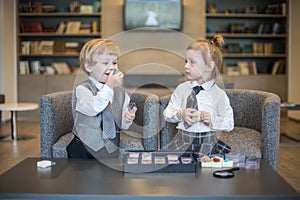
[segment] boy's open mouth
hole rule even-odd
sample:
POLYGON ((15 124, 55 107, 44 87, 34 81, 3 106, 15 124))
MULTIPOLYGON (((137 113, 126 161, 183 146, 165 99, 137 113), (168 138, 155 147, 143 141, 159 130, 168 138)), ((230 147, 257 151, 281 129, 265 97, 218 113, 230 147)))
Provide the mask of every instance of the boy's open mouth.
POLYGON ((110 74, 112 70, 107 70, 104 74, 108 76, 110 74))

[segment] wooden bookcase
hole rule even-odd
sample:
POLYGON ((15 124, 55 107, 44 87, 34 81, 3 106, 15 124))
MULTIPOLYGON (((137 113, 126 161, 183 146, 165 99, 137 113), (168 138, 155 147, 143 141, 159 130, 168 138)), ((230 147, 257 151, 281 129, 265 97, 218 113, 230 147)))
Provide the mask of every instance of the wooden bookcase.
MULTIPOLYGON (((18 101, 33 102, 39 103, 39 99, 41 95, 62 90, 72 90, 76 76, 75 71, 79 68, 78 58, 81 47, 85 42, 92 39, 101 37, 101 0, 87 0, 83 1, 67 0, 57 0, 53 1, 41 0, 18 0, 17 13, 17 36, 18 90, 18 101)), ((31 116, 27 115, 25 119, 39 119, 37 110, 31 116)))
POLYGON ((18 0, 18 58, 19 64, 25 64, 26 68, 25 73, 23 67, 19 65, 19 73, 22 74, 49 74, 50 72, 47 73, 46 68, 53 65, 53 63, 62 62, 66 63, 70 68, 72 70, 79 66, 78 61, 78 54, 82 44, 91 39, 101 37, 100 28, 101 17, 100 6, 98 10, 95 4, 101 1, 89 0, 85 1, 84 4, 79 5, 79 1, 68 0, 52 1, 51 2, 44 0, 40 1, 24 0, 18 0), (31 66, 37 60, 40 67, 38 72, 31 66), (77 6, 71 6, 77 3, 77 6))
POLYGON ((287 84, 288 56, 288 2, 280 0, 268 0, 264 1, 254 0, 246 0, 242 1, 236 0, 225 1, 219 0, 206 0, 206 38, 211 39, 213 35, 220 33, 225 39, 225 47, 223 48, 224 62, 223 68, 221 72, 225 80, 234 82, 237 89, 238 88, 258 89, 273 92, 279 95, 283 101, 287 96, 286 92, 287 84))

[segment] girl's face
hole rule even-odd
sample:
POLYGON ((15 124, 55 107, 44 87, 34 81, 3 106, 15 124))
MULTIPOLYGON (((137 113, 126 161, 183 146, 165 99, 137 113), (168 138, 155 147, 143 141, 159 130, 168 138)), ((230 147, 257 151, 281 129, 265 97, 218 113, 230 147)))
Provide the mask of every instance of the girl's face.
POLYGON ((198 50, 189 49, 186 53, 186 54, 185 75, 188 80, 196 80, 201 84, 206 81, 207 67, 202 56, 200 51, 198 50))
POLYGON ((107 81, 108 77, 112 72, 113 74, 114 69, 118 69, 117 60, 117 56, 111 55, 98 55, 95 60, 96 60, 97 63, 93 66, 85 66, 87 71, 89 72, 91 77, 92 77, 99 82, 104 83, 107 81))

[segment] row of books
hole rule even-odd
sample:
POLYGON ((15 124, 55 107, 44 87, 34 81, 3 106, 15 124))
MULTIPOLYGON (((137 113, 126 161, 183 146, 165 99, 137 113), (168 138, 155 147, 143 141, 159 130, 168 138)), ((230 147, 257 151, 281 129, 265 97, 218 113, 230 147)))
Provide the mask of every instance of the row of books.
POLYGON ((256 75, 257 73, 257 68, 256 63, 255 61, 247 62, 243 61, 239 61, 236 66, 227 66, 227 63, 224 62, 222 67, 222 71, 220 71, 224 74, 231 76, 243 75, 247 75, 251 74, 252 75, 256 75))
MULTIPOLYGON (((245 62, 247 61, 238 61, 235 66, 228 66, 226 62, 224 62, 221 71, 221 73, 224 74, 231 76, 246 75, 254 75, 258 74, 258 71, 257 66, 255 61, 245 62)), ((273 75, 280 74, 284 74, 285 72, 285 61, 281 59, 275 61, 271 67, 271 71, 265 73, 270 73, 273 75)))
POLYGON ((83 3, 80 2, 82 1, 71 1, 69 5, 69 7, 62 7, 57 9, 55 5, 48 5, 50 4, 45 5, 40 1, 36 0, 38 1, 19 2, 19 8, 18 8, 20 13, 32 13, 51 12, 73 12, 88 13, 99 12, 100 10, 100 6, 101 6, 99 1, 94 1, 93 4, 87 5, 89 4, 83 3))
POLYGON ((272 54, 283 54, 285 51, 285 46, 284 42, 254 42, 252 45, 253 49, 253 53, 256 54, 263 54, 267 55, 272 54))
POLYGON ((47 75, 62 74, 71 74, 74 70, 65 62, 54 62, 50 65, 46 66, 42 66, 40 61, 36 60, 35 61, 21 60, 19 63, 19 71, 20 75, 39 74, 47 75))
POLYGON ((254 42, 251 44, 247 44, 243 45, 243 46, 237 43, 232 43, 225 45, 225 46, 223 50, 224 53, 246 53, 261 54, 268 55, 276 53, 284 53, 285 49, 284 50, 285 46, 286 45, 269 42, 254 42))
POLYGON ((260 23, 250 26, 248 26, 243 23, 239 22, 240 23, 229 23, 226 30, 226 26, 222 26, 215 27, 215 29, 211 27, 208 27, 207 32, 210 33, 223 33, 242 34, 270 34, 274 35, 279 34, 285 34, 285 25, 284 25, 281 23, 276 22, 272 23, 260 23))
POLYGON ((20 24, 20 29, 21 33, 34 33, 47 32, 51 32, 59 34, 82 34, 97 33, 98 29, 98 22, 95 20, 90 23, 83 23, 80 21, 72 21, 62 22, 59 24, 57 28, 49 26, 44 26, 44 25, 41 21, 35 22, 24 22, 20 24))
POLYGON ((286 11, 287 7, 286 8, 286 3, 281 3, 267 4, 265 8, 263 9, 262 9, 258 6, 246 6, 246 7, 239 10, 233 10, 229 8, 227 9, 222 10, 218 9, 217 5, 213 3, 208 3, 207 6, 207 12, 210 13, 227 13, 225 14, 231 13, 235 13, 254 14, 279 14, 286 15, 286 11))
POLYGON ((85 23, 87 24, 82 24, 81 21, 75 21, 61 22, 58 27, 56 31, 57 34, 82 34, 97 33, 98 29, 98 22, 95 20, 90 23, 91 24, 85 23))
POLYGON ((56 53, 72 54, 77 53, 80 51, 82 44, 79 42, 73 42, 55 41, 25 41, 21 42, 21 54, 25 55, 36 54, 50 55, 56 53))

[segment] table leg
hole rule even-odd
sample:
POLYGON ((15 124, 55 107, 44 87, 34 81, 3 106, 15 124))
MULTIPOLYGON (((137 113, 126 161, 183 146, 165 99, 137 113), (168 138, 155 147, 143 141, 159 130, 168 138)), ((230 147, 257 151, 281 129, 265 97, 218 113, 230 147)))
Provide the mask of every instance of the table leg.
POLYGON ((11 134, 12 140, 15 140, 19 139, 17 137, 17 112, 15 111, 11 111, 11 134))

